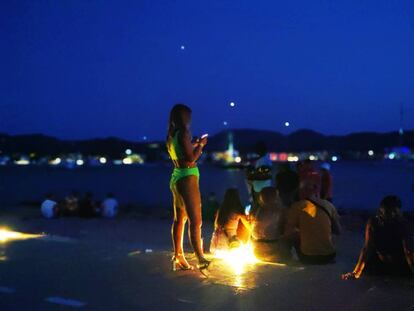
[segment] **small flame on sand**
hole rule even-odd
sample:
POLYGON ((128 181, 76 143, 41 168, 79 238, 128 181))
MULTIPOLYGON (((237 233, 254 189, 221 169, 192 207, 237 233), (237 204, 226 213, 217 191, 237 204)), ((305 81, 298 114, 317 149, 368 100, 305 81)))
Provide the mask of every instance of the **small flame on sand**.
POLYGON ((238 248, 226 250, 217 250, 215 254, 215 258, 221 259, 226 262, 226 264, 230 266, 236 275, 241 275, 245 271, 245 267, 249 265, 253 265, 260 262, 254 255, 253 248, 251 242, 246 244, 241 244, 238 248))

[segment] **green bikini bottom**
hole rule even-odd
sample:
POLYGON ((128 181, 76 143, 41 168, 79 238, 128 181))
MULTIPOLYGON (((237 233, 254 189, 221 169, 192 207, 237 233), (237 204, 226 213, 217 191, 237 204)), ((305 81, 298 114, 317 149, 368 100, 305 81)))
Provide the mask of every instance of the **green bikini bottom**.
POLYGON ((200 175, 199 172, 198 167, 193 167, 191 168, 174 168, 170 181, 170 185, 172 185, 176 183, 179 179, 189 176, 191 176, 193 175, 198 177, 198 179, 200 175))

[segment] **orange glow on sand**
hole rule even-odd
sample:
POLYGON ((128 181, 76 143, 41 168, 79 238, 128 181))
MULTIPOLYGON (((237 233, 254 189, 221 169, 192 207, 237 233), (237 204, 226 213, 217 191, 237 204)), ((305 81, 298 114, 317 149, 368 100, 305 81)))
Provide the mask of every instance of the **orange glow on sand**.
POLYGON ((40 234, 29 234, 13 231, 6 229, 2 228, 4 229, 0 229, 0 243, 4 243, 13 240, 22 240, 34 238, 38 238, 44 236, 40 234))

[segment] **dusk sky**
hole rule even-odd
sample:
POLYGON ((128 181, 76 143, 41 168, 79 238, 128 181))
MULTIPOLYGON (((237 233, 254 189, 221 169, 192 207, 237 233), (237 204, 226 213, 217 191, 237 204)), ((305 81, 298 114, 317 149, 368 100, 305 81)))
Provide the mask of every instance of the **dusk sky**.
POLYGON ((136 140, 147 139, 162 139, 165 135, 169 110, 174 103, 183 102, 192 107, 194 118, 193 134, 209 133, 213 134, 227 127, 267 129, 286 133, 307 127, 326 134, 344 134, 357 131, 389 131, 399 129, 399 104, 404 103, 406 128, 414 128, 414 1, 373 0, 369 1, 252 1, 114 1, 53 1, 19 0, 0 2, 0 131, 12 134, 41 133, 64 138, 84 138, 114 136, 136 140), (283 126, 286 121, 290 121, 291 127, 283 126))

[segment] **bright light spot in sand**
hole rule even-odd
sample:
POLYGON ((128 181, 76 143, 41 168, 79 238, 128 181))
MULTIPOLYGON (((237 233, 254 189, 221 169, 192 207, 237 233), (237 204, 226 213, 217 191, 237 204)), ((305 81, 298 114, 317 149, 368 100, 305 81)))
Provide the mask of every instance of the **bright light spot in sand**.
POLYGON ((368 153, 369 156, 373 156, 374 155, 374 151, 373 150, 369 150, 368 153))
POLYGON ((132 154, 132 150, 130 149, 126 149, 125 152, 125 154, 130 155, 132 154))
POLYGON ((235 249, 223 250, 216 250, 215 257, 223 260, 233 270, 236 275, 240 275, 244 272, 247 265, 251 265, 261 262, 255 257, 251 243, 246 244, 241 244, 241 246, 235 249))
POLYGON ((100 157, 99 160, 100 163, 103 164, 107 163, 107 159, 104 157, 100 157))
POLYGON ((284 123, 285 127, 289 127, 290 126, 290 122, 287 121, 284 123))
POLYGON ((233 107, 235 107, 235 103, 234 102, 230 102, 230 106, 233 107))
POLYGON ((83 165, 84 163, 85 162, 81 159, 77 159, 79 160, 76 160, 76 164, 79 166, 83 165))
POLYGON ((240 163, 241 162, 241 158, 242 157, 239 156, 235 157, 235 161, 236 163, 240 163))
POLYGON ((123 164, 128 165, 133 163, 132 159, 130 158, 124 158, 122 161, 123 164))
POLYGON ((334 162, 336 162, 338 159, 338 157, 336 156, 332 156, 331 160, 334 162))
POLYGON ((3 243, 7 242, 11 240, 21 240, 33 238, 38 238, 43 236, 44 235, 34 234, 29 234, 12 231, 11 231, 7 229, 0 229, 0 242, 3 243))

